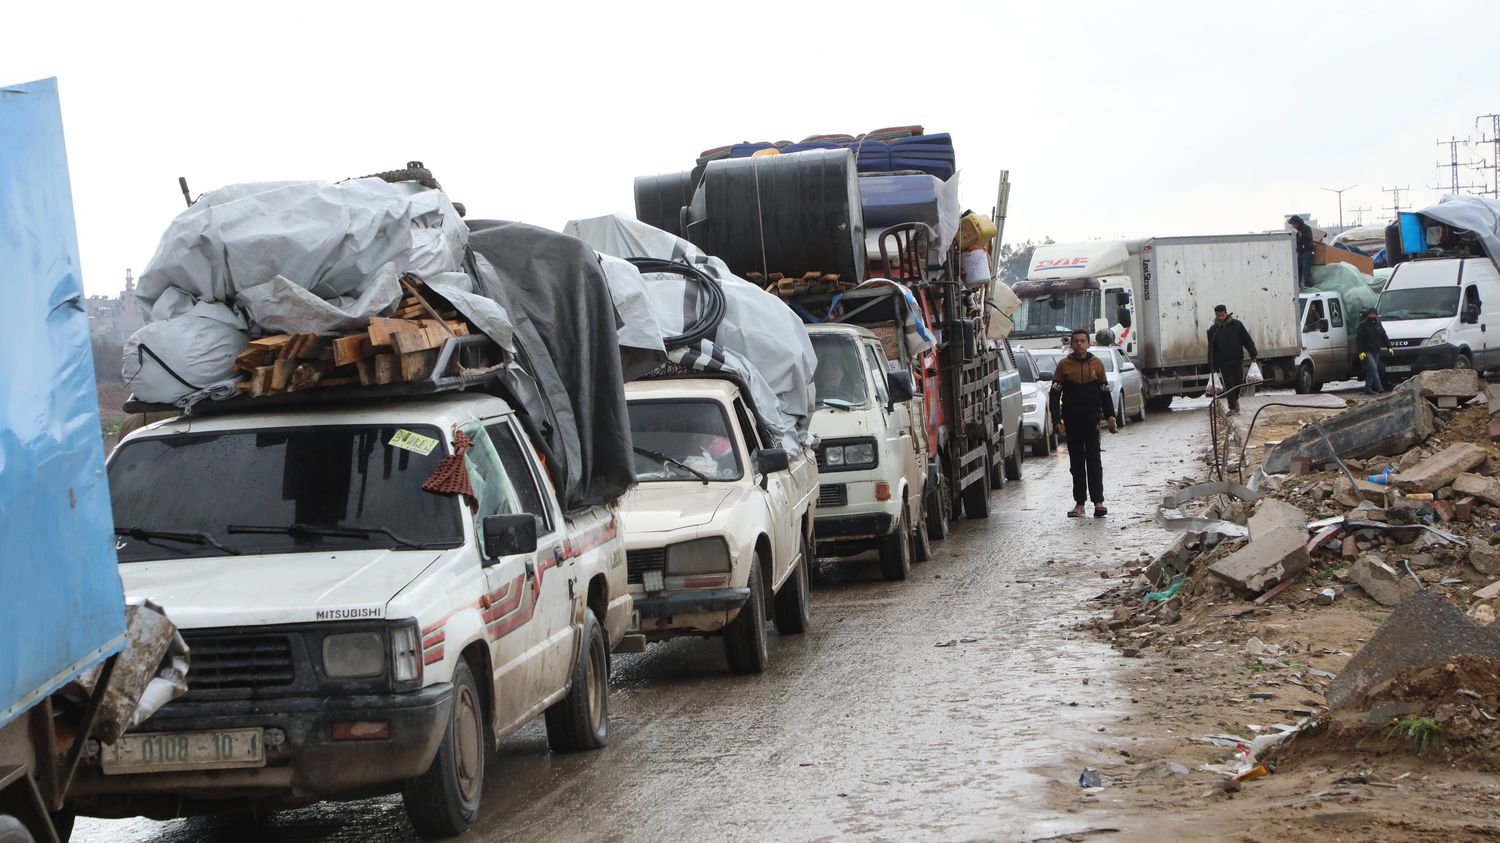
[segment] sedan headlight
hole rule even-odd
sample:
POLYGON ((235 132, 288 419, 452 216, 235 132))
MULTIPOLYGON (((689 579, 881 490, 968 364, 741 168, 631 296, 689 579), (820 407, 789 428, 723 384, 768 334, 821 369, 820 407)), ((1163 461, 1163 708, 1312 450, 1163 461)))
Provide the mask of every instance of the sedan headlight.
POLYGON ((681 576, 730 572, 731 565, 727 545, 722 538, 707 538, 670 545, 666 548, 665 571, 666 576, 681 576))
POLYGON ((878 465, 878 454, 875 441, 871 439, 842 440, 834 444, 825 444, 818 452, 820 468, 842 468, 857 469, 872 468, 878 465))
POLYGON ((323 638, 323 665, 325 676, 336 679, 361 678, 378 676, 384 672, 385 658, 384 636, 376 631, 359 632, 328 635, 323 638))
POLYGON ((1424 346, 1435 346, 1445 344, 1447 340, 1448 329, 1440 329, 1433 334, 1421 344, 1424 346))

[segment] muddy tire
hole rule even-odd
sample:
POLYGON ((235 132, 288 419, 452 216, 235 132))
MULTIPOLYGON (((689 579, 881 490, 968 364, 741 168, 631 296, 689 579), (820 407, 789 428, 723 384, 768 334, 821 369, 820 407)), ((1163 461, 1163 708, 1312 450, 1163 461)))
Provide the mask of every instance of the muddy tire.
POLYGON ((1004 475, 1007 480, 1012 481, 1018 481, 1022 479, 1022 462, 1023 456, 1022 452, 1023 444, 1018 441, 1015 450, 1003 460, 1003 465, 1004 475))
POLYGON ((880 564, 883 578, 890 581, 906 580, 909 576, 911 564, 911 545, 906 516, 903 512, 894 530, 880 540, 879 547, 880 564))
POLYGON ((600 749, 608 744, 608 646, 600 624, 592 611, 584 611, 582 650, 572 670, 568 694, 545 711, 545 720, 549 746, 555 752, 568 753, 600 749))
POLYGON ((735 620, 724 631, 723 636, 726 658, 730 670, 735 674, 746 675, 763 673, 768 663, 768 648, 765 621, 765 602, 759 556, 755 554, 750 561, 751 567, 748 584, 750 594, 735 620))
POLYGON ((932 557, 932 550, 925 518, 920 521, 912 532, 912 542, 911 555, 914 563, 921 563, 929 561, 932 557))
POLYGON ((937 482, 927 492, 926 522, 928 540, 942 541, 949 535, 952 515, 952 498, 948 491, 946 479, 939 473, 937 482))
POLYGON ((1318 391, 1312 364, 1304 361, 1298 368, 1294 378, 1294 393, 1299 394, 1309 394, 1318 391))
POLYGON ((778 632, 783 635, 802 634, 810 627, 811 615, 810 578, 810 565, 814 564, 811 543, 804 536, 802 556, 774 599, 774 620, 778 632))
POLYGON ((466 661, 460 659, 454 674, 451 716, 436 756, 427 771, 403 784, 403 797, 407 813, 418 834, 424 838, 437 839, 457 836, 467 830, 478 815, 482 790, 485 759, 485 720, 481 698, 473 676, 466 661))
POLYGON ((991 491, 990 472, 981 472, 981 477, 975 482, 963 490, 962 494, 965 517, 973 519, 989 518, 990 506, 989 499, 991 491))
POLYGON ((1153 412, 1163 412, 1169 410, 1174 396, 1172 395, 1165 395, 1161 396, 1154 396, 1148 399, 1145 399, 1146 407, 1153 412))
POLYGON ((1057 444, 1055 430, 1049 414, 1044 414, 1041 438, 1031 444, 1033 457, 1045 457, 1051 455, 1055 450, 1057 444))
POLYGON ((1472 359, 1467 352, 1461 352, 1455 360, 1453 369, 1462 370, 1473 369, 1473 364, 1472 359))

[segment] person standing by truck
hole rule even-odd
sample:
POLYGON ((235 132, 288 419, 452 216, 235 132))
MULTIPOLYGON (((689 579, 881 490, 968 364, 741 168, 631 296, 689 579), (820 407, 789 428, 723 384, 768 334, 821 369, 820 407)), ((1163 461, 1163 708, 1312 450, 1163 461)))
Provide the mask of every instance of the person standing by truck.
POLYGON ((1302 288, 1313 287, 1312 269, 1314 253, 1313 236, 1310 226, 1297 215, 1292 215, 1288 221, 1296 233, 1296 249, 1299 283, 1302 288))
POLYGON ((1099 358, 1090 353, 1090 333, 1079 328, 1068 337, 1071 354, 1059 360, 1052 376, 1049 403, 1057 433, 1067 439, 1075 507, 1067 512, 1068 517, 1080 517, 1084 514, 1085 494, 1094 504, 1094 518, 1108 514, 1104 502, 1099 426, 1101 418, 1106 419, 1111 434, 1119 430, 1105 369, 1099 358))
POLYGON ((1363 366, 1365 383, 1363 391, 1367 394, 1378 394, 1384 391, 1379 370, 1379 356, 1386 351, 1390 343, 1386 333, 1378 318, 1378 311, 1374 308, 1367 308, 1357 329, 1356 342, 1360 360, 1363 366))
POLYGON ((1244 358, 1243 353, 1247 351, 1252 363, 1256 361, 1257 351, 1254 341, 1242 322, 1230 315, 1225 304, 1219 304, 1214 307, 1215 323, 1207 330, 1208 348, 1208 361, 1211 374, 1216 373, 1220 374, 1222 382, 1221 394, 1226 395, 1230 414, 1239 413, 1239 391, 1245 382, 1242 366, 1244 358))

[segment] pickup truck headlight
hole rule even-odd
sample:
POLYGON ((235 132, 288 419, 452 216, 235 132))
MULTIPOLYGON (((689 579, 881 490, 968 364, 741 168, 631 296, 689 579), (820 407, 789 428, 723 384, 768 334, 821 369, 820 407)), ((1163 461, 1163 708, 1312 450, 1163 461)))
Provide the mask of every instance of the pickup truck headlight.
POLYGON ((323 669, 326 676, 335 679, 361 678, 378 676, 383 673, 386 659, 384 637, 377 630, 327 635, 323 639, 323 669))
POLYGON ((1440 329, 1433 334, 1421 344, 1425 347, 1441 345, 1447 343, 1447 329, 1440 329))
POLYGON ((396 682, 408 682, 420 680, 422 675, 422 657, 419 647, 419 636, 415 623, 409 622, 391 629, 391 638, 393 678, 396 682))
POLYGON ((872 468, 878 465, 878 457, 875 441, 871 439, 841 440, 831 444, 824 444, 818 452, 818 460, 820 467, 842 468, 872 468))
POLYGON ((727 545, 722 538, 706 538, 671 545, 666 548, 665 571, 666 576, 679 576, 730 572, 731 566, 727 545))
POLYGON ((1034 402, 1027 402, 1022 404, 1022 415, 1029 415, 1033 413, 1037 410, 1038 404, 1034 402))

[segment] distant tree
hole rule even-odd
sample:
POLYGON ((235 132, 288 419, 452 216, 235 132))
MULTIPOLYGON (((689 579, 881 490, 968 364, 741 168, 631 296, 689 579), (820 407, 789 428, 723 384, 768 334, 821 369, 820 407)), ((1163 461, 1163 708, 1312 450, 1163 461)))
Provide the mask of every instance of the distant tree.
POLYGON ((1025 278, 1034 251, 1040 246, 1051 245, 1055 242, 1050 236, 1044 236, 1042 241, 1027 240, 1019 244, 1002 244, 999 274, 1001 279, 1007 283, 1012 284, 1025 278))
POLYGON ((122 383, 121 366, 123 352, 122 343, 104 336, 94 336, 91 341, 92 355, 97 383, 122 383))

